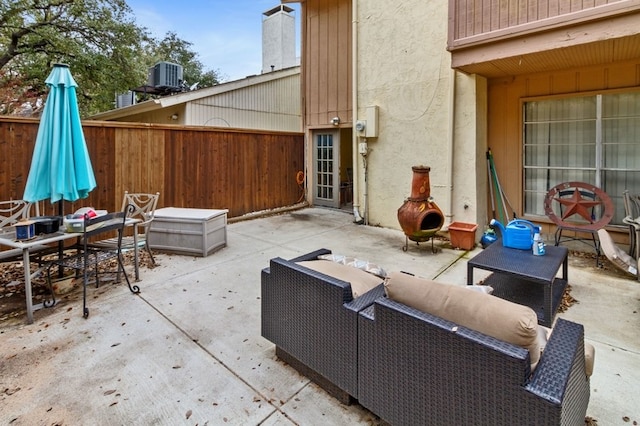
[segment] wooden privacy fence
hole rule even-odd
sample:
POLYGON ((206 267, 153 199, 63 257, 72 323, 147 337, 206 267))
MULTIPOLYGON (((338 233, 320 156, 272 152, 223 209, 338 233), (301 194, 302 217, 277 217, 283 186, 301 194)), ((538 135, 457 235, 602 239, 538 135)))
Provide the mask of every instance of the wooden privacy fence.
MULTIPOLYGON (((64 210, 66 214, 86 205, 111 211, 120 210, 124 191, 152 193, 161 192, 158 207, 179 207, 229 209, 229 217, 238 217, 249 213, 293 205, 304 199, 303 185, 299 183, 304 167, 304 139, 302 133, 295 133, 131 123, 83 121, 83 128, 98 187, 87 198, 73 203, 65 203, 64 210)), ((6 116, 0 118, 0 200, 22 199, 29 170, 39 123, 39 119, 28 119, 6 116)), ((48 201, 41 206, 41 214, 55 214, 54 210, 48 201)))

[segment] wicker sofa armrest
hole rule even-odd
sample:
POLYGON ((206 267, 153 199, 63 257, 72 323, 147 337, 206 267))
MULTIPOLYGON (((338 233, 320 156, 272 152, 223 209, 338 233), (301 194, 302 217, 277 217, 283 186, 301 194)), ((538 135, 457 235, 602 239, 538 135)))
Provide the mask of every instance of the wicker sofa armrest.
POLYGON ((528 391, 555 406, 562 407, 563 424, 578 423, 584 419, 590 395, 590 386, 585 367, 584 329, 582 325, 559 318, 556 322, 553 331, 544 351, 540 361, 527 386, 528 391))
POLYGON ((377 299, 385 296, 384 284, 381 284, 355 299, 349 302, 344 305, 345 309, 352 311, 356 314, 373 305, 373 304, 377 299))
POLYGON ((333 253, 330 250, 323 248, 297 257, 290 260, 290 262, 295 262, 295 263, 304 261, 315 260, 321 255, 329 254, 333 253))
MULTIPOLYGON (((326 254, 331 254, 331 251, 323 248, 324 249, 319 249, 314 251, 297 257, 288 261, 291 262, 295 262, 295 263, 303 261, 314 260, 318 258, 318 256, 326 254)), ((262 270, 262 277, 268 276, 270 272, 270 267, 267 267, 262 270)))
POLYGON ((349 283, 312 270, 297 263, 298 261, 315 259, 320 254, 331 253, 327 250, 321 250, 290 260, 280 258, 271 259, 269 268, 262 270, 261 297, 262 310, 261 317, 262 336, 274 343, 279 350, 285 352, 307 367, 325 378, 340 389, 357 399, 357 356, 358 338, 357 334, 358 312, 369 304, 378 296, 383 294, 384 290, 381 285, 356 299, 352 297, 351 287, 349 283))

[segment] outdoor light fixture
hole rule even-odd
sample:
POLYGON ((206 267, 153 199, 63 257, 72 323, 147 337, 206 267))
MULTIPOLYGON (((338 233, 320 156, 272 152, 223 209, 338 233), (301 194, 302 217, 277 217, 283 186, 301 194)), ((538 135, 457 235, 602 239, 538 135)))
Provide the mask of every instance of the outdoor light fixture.
POLYGON ((331 119, 331 124, 335 126, 338 126, 340 123, 340 118, 336 116, 337 117, 335 117, 331 119))
POLYGON ((172 119, 170 120, 178 120, 178 114, 174 114, 176 113, 172 114, 170 118, 172 119))

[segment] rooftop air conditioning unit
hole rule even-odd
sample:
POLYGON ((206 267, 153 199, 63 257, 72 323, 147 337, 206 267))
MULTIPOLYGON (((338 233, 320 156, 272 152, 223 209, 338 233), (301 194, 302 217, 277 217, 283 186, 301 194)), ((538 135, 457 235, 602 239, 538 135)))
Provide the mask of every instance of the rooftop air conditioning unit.
POLYGON ((166 62, 159 62, 154 65, 153 70, 150 76, 152 81, 152 86, 158 88, 164 88, 179 89, 183 81, 183 67, 177 64, 166 62))

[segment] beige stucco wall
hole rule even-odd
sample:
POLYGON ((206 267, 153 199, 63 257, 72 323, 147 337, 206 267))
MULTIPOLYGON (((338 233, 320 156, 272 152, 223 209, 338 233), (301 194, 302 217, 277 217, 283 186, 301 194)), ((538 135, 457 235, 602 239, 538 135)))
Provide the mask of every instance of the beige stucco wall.
POLYGON ((412 0, 395 3, 378 0, 358 3, 357 20, 357 60, 358 80, 357 119, 365 119, 365 107, 372 105, 379 106, 379 137, 368 140, 369 151, 366 189, 362 161, 357 171, 360 177, 359 198, 363 210, 368 207, 367 217, 369 224, 399 229, 397 210, 411 193, 412 165, 426 165, 431 167, 431 194, 445 215, 445 226, 454 221, 479 223, 480 232, 486 223, 485 205, 486 179, 485 140, 486 82, 451 71, 450 55, 446 49, 447 31, 447 1, 427 2, 412 0), (450 121, 452 108, 455 108, 455 122, 450 121), (454 75, 456 83, 454 91, 452 87, 454 75), (366 207, 364 195, 365 190, 367 194, 366 207), (451 138, 452 128, 454 136, 453 144, 451 138))

